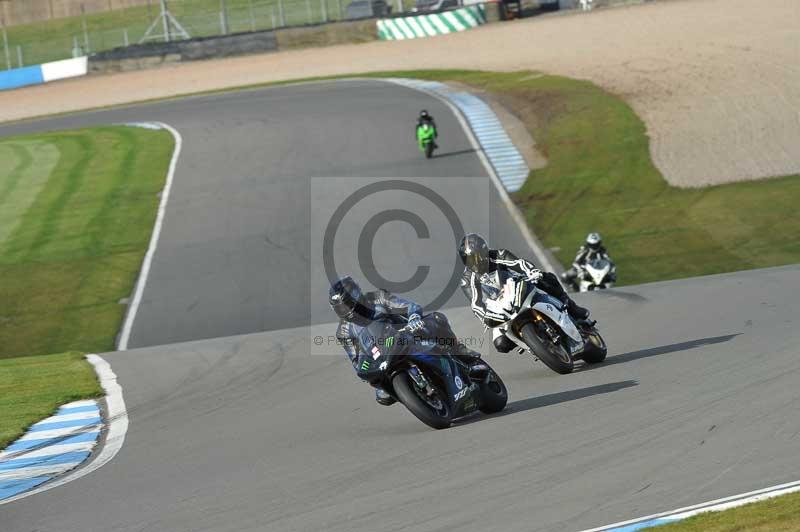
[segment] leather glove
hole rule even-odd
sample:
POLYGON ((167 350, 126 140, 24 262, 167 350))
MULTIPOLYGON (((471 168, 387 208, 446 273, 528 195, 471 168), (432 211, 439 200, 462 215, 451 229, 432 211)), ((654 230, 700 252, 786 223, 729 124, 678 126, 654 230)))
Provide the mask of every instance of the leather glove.
POLYGON ((424 323, 420 315, 416 314, 411 314, 413 315, 409 316, 407 328, 412 332, 417 332, 421 330, 425 327, 424 323))

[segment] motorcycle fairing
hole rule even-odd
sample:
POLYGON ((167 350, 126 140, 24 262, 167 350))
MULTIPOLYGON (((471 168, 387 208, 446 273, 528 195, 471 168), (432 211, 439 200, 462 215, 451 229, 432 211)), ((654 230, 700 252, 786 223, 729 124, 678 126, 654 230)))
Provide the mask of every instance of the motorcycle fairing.
POLYGON ((424 352, 414 351, 409 356, 411 362, 428 375, 437 375, 444 386, 443 392, 447 394, 447 400, 453 406, 454 418, 462 417, 476 410, 477 406, 476 395, 478 391, 478 386, 470 381, 465 367, 449 356, 424 352), (457 377, 462 385, 460 389, 457 385, 457 377))
MULTIPOLYGON (((528 296, 525 303, 542 314, 547 316, 557 324, 568 336, 572 340, 580 346, 584 345, 581 334, 570 317, 563 302, 539 290, 533 290, 528 296)), ((570 350, 575 351, 574 346, 570 350)))

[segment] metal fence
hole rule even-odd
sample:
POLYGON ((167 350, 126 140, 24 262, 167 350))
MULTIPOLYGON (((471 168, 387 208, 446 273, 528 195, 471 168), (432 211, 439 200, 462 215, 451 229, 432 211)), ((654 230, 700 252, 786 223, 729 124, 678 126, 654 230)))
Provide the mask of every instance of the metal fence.
MULTIPOLYGON (((2 35, 0 68, 13 68, 84 55, 140 42, 150 27, 155 26, 150 35, 163 38, 161 15, 161 0, 151 0, 149 4, 128 9, 97 13, 0 28, 2 35)), ((165 0, 168 11, 177 23, 191 38, 299 26, 344 20, 347 18, 347 6, 356 0, 165 0)), ((386 0, 393 11, 410 11, 416 0, 386 0)), ((181 32, 170 25, 171 38, 181 38, 181 32)))

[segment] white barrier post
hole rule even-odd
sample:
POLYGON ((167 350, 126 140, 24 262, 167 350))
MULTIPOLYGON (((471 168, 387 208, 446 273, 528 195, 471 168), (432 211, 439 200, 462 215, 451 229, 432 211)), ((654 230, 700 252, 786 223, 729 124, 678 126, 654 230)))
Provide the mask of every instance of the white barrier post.
POLYGON ((310 0, 306 0, 307 12, 307 23, 310 24, 312 23, 312 11, 311 4, 310 0))
POLYGON ((124 46, 127 47, 129 46, 129 37, 127 28, 123 29, 123 34, 124 46))
POLYGON ((342 8, 341 0, 337 0, 338 19, 341 20, 343 19, 343 15, 342 8))
POLYGON ((271 29, 274 30, 275 30, 276 26, 276 18, 274 10, 274 6, 271 6, 271 29))
POLYGON ((325 0, 320 0, 321 5, 322 21, 324 22, 328 22, 328 19, 327 8, 325 0))
POLYGON ((23 57, 21 45, 17 45, 17 47, 18 63, 20 68, 24 66, 23 59, 23 57))
POLYGON ((166 4, 166 0, 160 0, 161 14, 162 21, 163 25, 164 36, 165 42, 170 42, 171 38, 170 31, 170 26, 168 16, 167 14, 168 12, 166 4))
POLYGON ((280 27, 284 27, 286 26, 285 17, 284 11, 283 0, 278 0, 279 2, 279 17, 280 27))
POLYGON ((220 0, 220 16, 221 32, 224 36, 228 34, 228 24, 226 8, 225 0, 220 0))
POLYGON ((90 48, 88 32, 87 23, 85 13, 84 4, 81 4, 81 8, 82 26, 84 37, 84 43, 85 53, 89 54, 90 48))
POLYGON ((256 27, 255 17, 254 13, 252 0, 248 0, 250 23, 251 31, 255 33, 256 27))
POLYGON ((9 51, 8 47, 8 43, 7 34, 3 23, 2 32, 3 40, 6 65, 6 69, 9 70, 11 69, 11 64, 9 51))

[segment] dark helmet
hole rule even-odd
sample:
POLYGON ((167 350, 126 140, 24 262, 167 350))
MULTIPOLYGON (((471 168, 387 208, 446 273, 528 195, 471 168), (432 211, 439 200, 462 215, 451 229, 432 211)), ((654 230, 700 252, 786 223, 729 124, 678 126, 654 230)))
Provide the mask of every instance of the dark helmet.
POLYGON ((424 109, 420 111, 419 116, 420 120, 429 120, 430 118, 430 116, 427 110, 424 109))
POLYGON ((602 244, 602 239, 599 233, 594 232, 587 235, 586 239, 586 243, 587 247, 593 250, 598 250, 602 244))
POLYGON ((464 236, 460 244, 459 253, 461 259, 467 269, 480 274, 488 272, 490 264, 489 259, 489 248, 484 238, 477 234, 471 233, 464 236))
POLYGON ((370 313, 363 303, 363 292, 359 285, 349 276, 343 276, 331 285, 329 292, 329 303, 334 311, 340 318, 350 322, 362 324, 368 322, 370 313))

